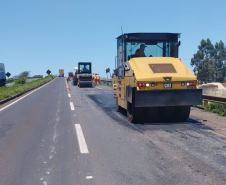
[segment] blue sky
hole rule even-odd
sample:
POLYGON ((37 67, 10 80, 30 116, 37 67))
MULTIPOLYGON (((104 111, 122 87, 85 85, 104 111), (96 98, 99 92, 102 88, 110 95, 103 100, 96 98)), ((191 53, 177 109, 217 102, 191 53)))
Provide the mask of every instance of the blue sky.
POLYGON ((47 69, 51 69, 52 73, 57 75, 60 68, 65 69, 66 74, 74 69, 78 62, 89 61, 93 63, 93 73, 99 73, 101 77, 106 77, 105 70, 107 68, 114 69, 114 59, 116 55, 116 39, 121 33, 121 24, 124 33, 143 32, 162 32, 181 33, 181 43, 179 55, 183 62, 191 69, 190 60, 193 55, 197 51, 197 47, 202 39, 210 38, 211 42, 214 43, 221 40, 226 43, 226 14, 225 12, 226 4, 225 0, 144 0, 42 0, 0 0, 0 63, 5 63, 5 68, 14 76, 26 70, 31 71, 31 75, 46 75, 47 69))

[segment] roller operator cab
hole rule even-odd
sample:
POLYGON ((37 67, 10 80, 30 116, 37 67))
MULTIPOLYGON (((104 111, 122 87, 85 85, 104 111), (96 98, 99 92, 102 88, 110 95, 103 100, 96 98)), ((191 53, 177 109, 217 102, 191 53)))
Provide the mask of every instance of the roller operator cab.
POLYGON ((0 63, 0 86, 5 86, 6 79, 5 68, 4 64, 2 63, 0 63))
POLYGON ((202 104, 202 90, 198 88, 198 83, 196 77, 181 60, 178 56, 180 41, 177 41, 181 34, 175 33, 130 33, 121 35, 117 39, 117 55, 115 59, 116 68, 112 77, 112 81, 113 87, 116 91, 115 95, 117 108, 118 112, 122 108, 127 109, 127 116, 129 121, 132 122, 176 121, 185 121, 188 119, 190 112, 190 107, 193 105, 202 104))
POLYGON ((78 71, 77 78, 78 80, 77 85, 80 87, 92 87, 92 66, 91 62, 79 62, 78 65, 78 71))

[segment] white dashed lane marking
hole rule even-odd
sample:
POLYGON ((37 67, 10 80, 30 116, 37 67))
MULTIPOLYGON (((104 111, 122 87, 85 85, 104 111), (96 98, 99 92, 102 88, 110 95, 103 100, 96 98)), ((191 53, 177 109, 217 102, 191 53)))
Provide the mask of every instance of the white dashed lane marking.
POLYGON ((70 102, 70 104, 71 110, 75 110, 73 103, 74 102, 70 102))
POLYGON ((92 179, 94 177, 90 176, 86 176, 86 179, 92 179))
POLYGON ((86 144, 86 142, 81 128, 80 124, 75 124, 75 128, 79 144, 81 154, 82 153, 89 153, 88 148, 86 144))
POLYGON ((71 97, 70 93, 69 95, 68 93, 68 97, 71 97))

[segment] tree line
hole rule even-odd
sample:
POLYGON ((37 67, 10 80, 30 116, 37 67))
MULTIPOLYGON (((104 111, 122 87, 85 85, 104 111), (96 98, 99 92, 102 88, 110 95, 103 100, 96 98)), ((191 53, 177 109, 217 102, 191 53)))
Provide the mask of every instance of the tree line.
POLYGON ((206 83, 209 82, 224 82, 226 77, 226 49, 225 45, 221 39, 220 41, 215 43, 215 45, 212 44, 209 38, 206 40, 202 39, 199 46, 198 45, 198 50, 193 56, 193 58, 191 58, 191 66, 195 68, 193 70, 194 74, 198 73, 197 77, 199 81, 202 81, 206 83))

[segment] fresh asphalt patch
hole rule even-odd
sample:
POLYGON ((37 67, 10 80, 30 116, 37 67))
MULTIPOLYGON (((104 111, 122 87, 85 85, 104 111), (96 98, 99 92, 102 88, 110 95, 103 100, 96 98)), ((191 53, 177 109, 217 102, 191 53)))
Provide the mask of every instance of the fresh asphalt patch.
MULTIPOLYGON (((89 98, 98 105, 98 107, 102 109, 106 114, 107 115, 113 119, 117 123, 122 125, 128 128, 132 129, 141 133, 143 133, 140 129, 135 126, 135 125, 128 122, 126 117, 124 116, 126 115, 121 114, 116 111, 116 106, 112 107, 110 107, 107 105, 109 102, 107 103, 106 101, 104 104, 102 101, 101 103, 99 98, 102 96, 104 96, 104 94, 100 94, 102 95, 87 95, 88 99, 89 98)), ((109 94, 105 94, 108 95, 109 97, 109 94)))
POLYGON ((116 99, 109 94, 90 94, 86 96, 89 98, 98 105, 98 107, 102 109, 106 114, 118 123, 130 128, 134 130, 136 130, 142 133, 149 130, 164 130, 164 131, 172 133, 179 129, 184 130, 192 130, 196 132, 200 132, 208 130, 213 130, 213 128, 204 124, 200 122, 189 118, 186 122, 167 122, 161 123, 163 122, 157 123, 146 123, 142 122, 137 124, 130 123, 127 119, 126 110, 121 110, 123 111, 117 112, 115 102, 109 99, 116 99))

